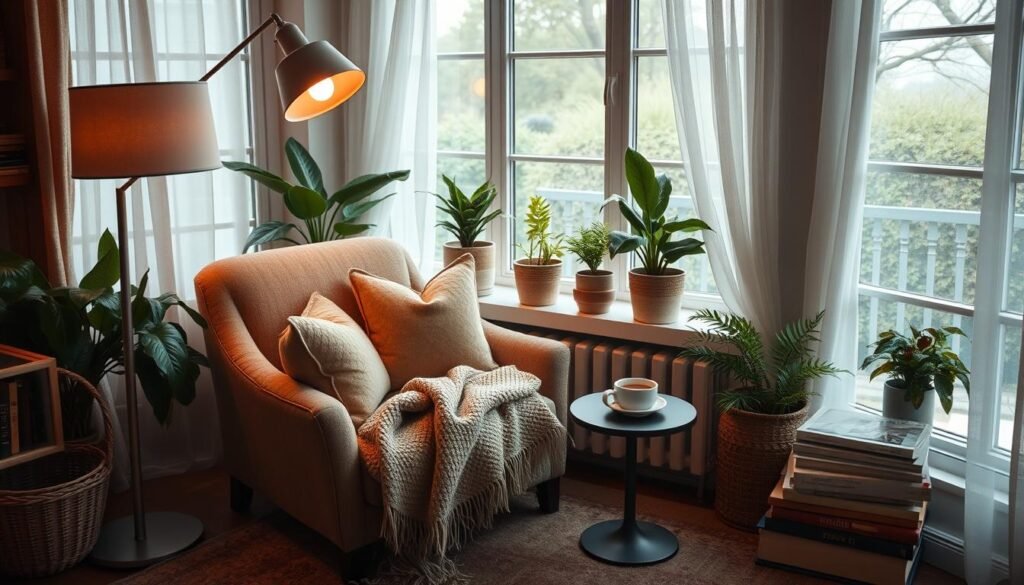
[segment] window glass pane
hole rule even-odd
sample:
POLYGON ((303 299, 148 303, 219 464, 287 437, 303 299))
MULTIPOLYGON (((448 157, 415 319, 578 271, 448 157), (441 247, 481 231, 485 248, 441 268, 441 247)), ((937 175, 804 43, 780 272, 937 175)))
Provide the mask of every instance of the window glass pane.
POLYGON ((996 0, 884 0, 882 9, 881 31, 989 22, 994 21, 996 0))
POLYGON ((478 152, 482 153, 485 149, 485 83, 483 59, 451 60, 438 60, 437 72, 438 80, 438 125, 437 129, 438 149, 478 152))
POLYGON ((606 15, 606 6, 604 0, 513 0, 513 46, 516 51, 558 50, 575 49, 603 49, 605 45, 606 15))
POLYGON ((681 160, 681 156, 668 69, 667 57, 641 57, 637 61, 636 138, 637 150, 645 155, 648 159, 677 161, 681 160))
POLYGON ((991 68, 992 35, 933 38, 881 43, 872 117, 870 159, 877 160, 979 166, 983 164, 988 91, 991 68))
MULTIPOLYGON (((449 176, 464 193, 471 194, 486 178, 485 163, 483 159, 470 159, 439 156, 437 162, 437 180, 436 193, 448 197, 448 190, 442 179, 442 176, 449 176)), ((443 244, 454 239, 451 234, 440 228, 435 228, 436 233, 435 242, 435 259, 443 259, 443 244)), ((449 218, 442 212, 438 210, 436 220, 440 222, 449 218)), ((500 217, 494 221, 501 221, 500 217)))
POLYGON ((435 11, 435 18, 437 38, 437 49, 439 53, 466 52, 483 52, 485 43, 484 38, 485 21, 484 16, 484 0, 446 0, 439 4, 435 11))
POLYGON ((1001 369, 999 379, 999 395, 1000 399, 998 413, 997 447, 1009 450, 1012 444, 1013 425, 1018 387, 1019 377, 1019 361, 1021 357, 1021 344, 1022 340, 1021 327, 1003 327, 1001 348, 1002 352, 1001 369))
POLYGON ((972 304, 975 298, 981 181, 974 179, 869 171, 866 182, 867 204, 864 211, 861 262, 861 282, 874 285, 972 304))
POLYGON ((1004 308, 1009 311, 1017 313, 1024 313, 1024 183, 1016 183, 1016 197, 1012 227, 1009 255, 1009 261, 1006 281, 1005 300, 1004 308))
MULTIPOLYGON (((551 233, 556 234, 570 234, 578 228, 604 218, 600 207, 604 197, 604 173, 602 165, 528 162, 515 162, 514 167, 514 244, 526 246, 524 221, 529 197, 536 194, 543 196, 552 206, 552 218, 551 233)), ((564 274, 569 277, 576 272, 575 259, 568 255, 564 259, 564 274)), ((523 256, 523 251, 517 248, 512 252, 515 259, 523 256)))
MULTIPOLYGON (((971 368, 971 340, 974 336, 972 318, 926 309, 913 305, 872 298, 861 294, 859 303, 858 350, 858 364, 873 350, 868 346, 875 341, 879 332, 891 329, 908 333, 910 325, 920 328, 924 326, 958 326, 967 334, 967 338, 956 336, 950 338, 951 350, 959 354, 967 367, 971 368)), ((954 389, 953 409, 948 415, 943 411, 939 400, 935 399, 935 427, 958 435, 967 436, 968 398, 963 388, 958 381, 954 389)), ((869 382, 869 372, 857 371, 856 376, 856 403, 881 411, 884 376, 880 376, 869 382)))
POLYGON ((636 20, 637 26, 637 48, 665 48, 665 37, 662 7, 664 0, 638 0, 636 20))
POLYGON ((514 64, 514 152, 527 154, 602 156, 604 142, 604 117, 603 94, 605 65, 603 57, 578 59, 521 59, 514 64))

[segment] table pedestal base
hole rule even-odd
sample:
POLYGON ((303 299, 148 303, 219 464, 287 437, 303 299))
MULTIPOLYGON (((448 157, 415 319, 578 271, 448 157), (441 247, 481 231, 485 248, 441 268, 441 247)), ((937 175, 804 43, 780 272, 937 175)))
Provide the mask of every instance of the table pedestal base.
POLYGON ((674 556, 678 550, 678 540, 674 534, 661 526, 647 522, 637 522, 630 527, 621 520, 611 520, 598 523, 585 530, 580 537, 580 548, 589 555, 604 562, 619 565, 642 565, 653 564, 667 560, 674 556))

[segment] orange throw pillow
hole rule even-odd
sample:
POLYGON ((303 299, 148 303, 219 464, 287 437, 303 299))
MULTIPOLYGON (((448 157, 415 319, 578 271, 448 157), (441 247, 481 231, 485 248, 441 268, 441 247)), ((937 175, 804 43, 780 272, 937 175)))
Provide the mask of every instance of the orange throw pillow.
POLYGON ((387 369, 393 389, 400 389, 413 377, 443 377, 453 366, 465 365, 486 371, 497 367, 485 337, 480 316, 475 283, 475 265, 472 255, 465 254, 454 261, 430 280, 419 293, 407 287, 356 269, 350 270, 350 280, 358 302, 367 333, 387 369))

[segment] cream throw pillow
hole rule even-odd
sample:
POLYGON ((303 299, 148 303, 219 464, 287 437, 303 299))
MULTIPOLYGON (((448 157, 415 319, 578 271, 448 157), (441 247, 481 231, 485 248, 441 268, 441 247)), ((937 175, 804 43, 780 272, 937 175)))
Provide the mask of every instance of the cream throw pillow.
POLYGON ((481 321, 475 283, 475 265, 472 255, 465 254, 454 261, 430 280, 419 293, 403 285, 354 269, 350 270, 350 279, 369 337, 388 371, 393 389, 401 389, 411 378, 444 376, 453 366, 466 365, 482 370, 497 368, 485 337, 481 321))
POLYGON ((288 317, 289 323, 279 337, 279 352, 284 371, 293 378, 339 399, 345 406, 357 428, 377 408, 390 388, 388 373, 370 340, 361 328, 347 313, 326 297, 314 291, 301 316, 288 317))

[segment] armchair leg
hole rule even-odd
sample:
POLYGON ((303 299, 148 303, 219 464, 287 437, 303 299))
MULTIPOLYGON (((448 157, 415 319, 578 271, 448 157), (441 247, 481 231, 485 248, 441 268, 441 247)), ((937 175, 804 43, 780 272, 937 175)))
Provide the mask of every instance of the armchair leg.
POLYGON ((230 503, 231 509, 237 513, 244 514, 248 512, 252 503, 253 493, 253 489, 233 476, 230 479, 230 503))
POLYGON ((382 551, 381 542, 376 542, 351 551, 339 550, 340 573, 345 582, 356 581, 367 578, 371 578, 375 575, 382 551))
POLYGON ((560 478, 554 478, 538 484, 536 488, 539 507, 542 513, 549 514, 559 511, 560 491, 560 478))

